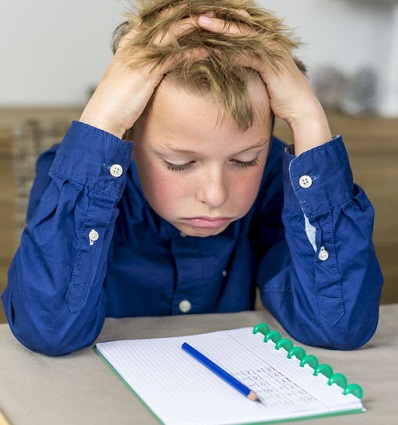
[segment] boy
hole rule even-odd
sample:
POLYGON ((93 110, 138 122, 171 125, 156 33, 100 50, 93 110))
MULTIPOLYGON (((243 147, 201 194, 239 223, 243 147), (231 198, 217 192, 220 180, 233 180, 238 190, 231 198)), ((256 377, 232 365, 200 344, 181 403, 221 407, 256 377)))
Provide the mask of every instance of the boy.
POLYGON ((152 0, 120 27, 114 39, 115 56, 78 122, 74 122, 61 144, 43 155, 38 161, 37 176, 31 195, 27 226, 9 272, 9 283, 2 298, 10 325, 17 338, 30 349, 51 355, 61 355, 89 345, 96 339, 106 316, 117 317, 239 311, 253 308, 256 285, 263 303, 293 337, 305 343, 339 349, 353 349, 369 341, 377 325, 382 278, 372 245, 373 209, 362 189, 354 185, 342 137, 332 137, 325 114, 291 53, 296 46, 279 20, 250 1, 234 0, 152 0), (274 116, 287 121, 294 135, 294 146, 287 148, 271 135, 274 116))

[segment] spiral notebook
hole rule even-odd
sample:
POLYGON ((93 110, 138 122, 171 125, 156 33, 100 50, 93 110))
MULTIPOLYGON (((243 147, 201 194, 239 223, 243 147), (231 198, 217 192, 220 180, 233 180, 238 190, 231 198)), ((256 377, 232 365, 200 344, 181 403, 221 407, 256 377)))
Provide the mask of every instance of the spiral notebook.
POLYGON ((330 365, 320 363, 315 355, 307 354, 302 347, 295 346, 290 339, 282 337, 280 333, 269 328, 267 324, 259 324, 253 328, 244 328, 179 337, 115 341, 95 344, 95 350, 164 425, 200 425, 253 424, 363 412, 362 388, 354 383, 349 383, 343 374, 334 372, 330 365), (256 392, 263 402, 257 403, 249 400, 181 349, 184 342, 194 345, 198 350, 230 374, 256 392))

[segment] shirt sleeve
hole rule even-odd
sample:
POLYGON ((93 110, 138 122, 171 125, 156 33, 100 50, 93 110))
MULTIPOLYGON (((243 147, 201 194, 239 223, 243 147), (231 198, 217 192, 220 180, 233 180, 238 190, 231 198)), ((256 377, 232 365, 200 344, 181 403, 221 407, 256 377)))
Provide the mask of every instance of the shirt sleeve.
POLYGON ((371 338, 377 326, 381 289, 383 280, 372 242, 374 210, 364 191, 354 184, 347 153, 340 135, 327 143, 304 153, 297 157, 286 152, 284 158, 284 178, 283 235, 264 256, 260 264, 258 280, 264 306, 274 315, 291 335, 302 343, 336 349, 352 349, 361 346, 371 338))
POLYGON ((110 134, 79 122, 73 122, 59 147, 53 160, 50 152, 39 159, 36 180, 33 186, 28 214, 28 223, 22 235, 21 242, 10 267, 8 285, 2 297, 10 327, 17 338, 30 349, 51 355, 62 355, 91 344, 99 334, 105 317, 106 299, 103 284, 106 272, 107 256, 113 233, 116 218, 118 214, 117 204, 125 187, 127 170, 131 161, 132 143, 121 140, 110 134))

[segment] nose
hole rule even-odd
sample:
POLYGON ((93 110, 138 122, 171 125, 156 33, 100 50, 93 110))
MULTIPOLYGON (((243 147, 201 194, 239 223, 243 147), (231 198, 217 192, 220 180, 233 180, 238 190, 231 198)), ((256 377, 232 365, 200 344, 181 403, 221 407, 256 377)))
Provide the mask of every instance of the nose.
POLYGON ((207 204, 211 208, 217 208, 223 205, 226 201, 228 197, 228 185, 227 178, 222 169, 215 168, 206 171, 203 175, 196 195, 197 199, 202 203, 207 204))

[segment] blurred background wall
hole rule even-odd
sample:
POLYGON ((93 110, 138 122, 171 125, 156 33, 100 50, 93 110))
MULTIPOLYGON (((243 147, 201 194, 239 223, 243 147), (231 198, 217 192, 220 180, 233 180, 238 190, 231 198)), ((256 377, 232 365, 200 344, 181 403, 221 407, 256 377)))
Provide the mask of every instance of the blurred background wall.
MULTIPOLYGON (((43 105, 70 105, 85 102, 88 92, 99 80, 110 57, 109 43, 112 31, 121 18, 121 14, 129 5, 128 0, 109 0, 100 2, 93 0, 73 0, 65 1, 41 0, 33 1, 25 0, 11 1, 1 0, 0 27, 0 48, 2 65, 0 69, 0 106, 43 105)), ((320 66, 332 65, 351 75, 364 67, 371 67, 381 78, 385 69, 385 61, 389 48, 388 38, 391 31, 391 8, 381 0, 356 0, 261 0, 257 3, 272 10, 294 29, 297 36, 303 43, 299 56, 309 65, 310 75, 320 66)))
POLYGON ((0 69, 0 106, 43 105, 63 105, 80 104, 86 99, 88 88, 97 83, 110 57, 109 43, 113 28, 119 22, 122 8, 120 0, 97 1, 93 0, 72 0, 64 1, 42 0, 33 1, 27 0, 10 1, 1 0, 0 25, 0 48, 2 65, 0 69))

